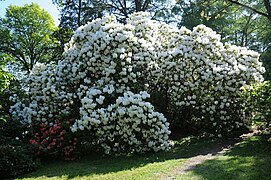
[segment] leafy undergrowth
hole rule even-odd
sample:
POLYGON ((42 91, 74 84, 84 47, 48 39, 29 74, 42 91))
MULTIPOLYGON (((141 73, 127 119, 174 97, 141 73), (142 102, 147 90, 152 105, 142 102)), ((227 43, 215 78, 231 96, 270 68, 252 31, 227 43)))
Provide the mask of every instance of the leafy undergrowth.
MULTIPOLYGON (((18 179, 43 179, 47 178, 51 179, 138 179, 162 179, 166 177, 170 177, 176 167, 180 167, 190 158, 195 156, 212 152, 212 148, 218 144, 223 142, 225 140, 219 139, 186 138, 176 141, 175 147, 170 150, 165 152, 141 154, 126 156, 105 156, 94 154, 83 159, 71 162, 57 161, 52 161, 43 164, 39 170, 18 179)), ((271 147, 271 142, 267 142, 267 138, 263 137, 253 137, 248 140, 244 141, 240 144, 224 155, 219 155, 213 160, 207 161, 186 173, 178 175, 177 179, 251 179, 260 178, 265 179, 271 176, 271 155, 270 151, 271 147)))

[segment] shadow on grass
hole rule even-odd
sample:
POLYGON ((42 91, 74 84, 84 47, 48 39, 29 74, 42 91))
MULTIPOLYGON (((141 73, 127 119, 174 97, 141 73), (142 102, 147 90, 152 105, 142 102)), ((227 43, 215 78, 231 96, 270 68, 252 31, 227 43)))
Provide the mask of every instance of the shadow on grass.
POLYGON ((227 153, 214 159, 206 161, 204 163, 197 166, 192 170, 192 173, 205 179, 215 179, 213 180, 222 179, 238 179, 249 180, 249 179, 253 180, 262 179, 260 180, 266 179, 271 180, 271 143, 267 137, 254 136, 244 141, 237 145, 227 153))
MULTIPOLYGON (((51 177, 58 177, 65 176, 65 178, 71 178, 78 177, 89 176, 97 174, 104 174, 134 169, 135 168, 142 167, 150 163, 159 162, 163 162, 167 160, 182 159, 186 159, 194 156, 207 154, 211 153, 214 154, 220 151, 224 147, 230 144, 224 143, 225 141, 221 139, 185 138, 175 143, 175 147, 168 151, 155 153, 137 154, 129 156, 103 156, 98 154, 94 154, 88 157, 85 157, 79 160, 74 161, 70 162, 58 161, 50 161, 47 163, 42 165, 39 170, 19 178, 27 177, 25 178, 51 177)), ((231 143, 235 141, 227 141, 231 143)))

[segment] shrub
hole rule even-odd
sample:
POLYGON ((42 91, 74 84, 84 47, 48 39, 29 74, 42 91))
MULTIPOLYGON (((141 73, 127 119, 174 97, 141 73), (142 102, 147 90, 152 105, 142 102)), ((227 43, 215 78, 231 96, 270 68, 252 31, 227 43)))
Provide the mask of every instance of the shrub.
POLYGON ((0 122, 0 149, 0 178, 8 178, 16 176, 30 172, 37 168, 37 162, 33 154, 33 150, 31 146, 27 142, 26 144, 28 133, 24 130, 28 128, 19 123, 8 120, 7 123, 0 122))
POLYGON ((202 25, 197 26, 191 31, 183 27, 181 29, 149 19, 148 14, 142 12, 131 15, 127 20, 127 24, 119 24, 114 16, 109 16, 95 20, 77 29, 71 40, 66 46, 63 58, 56 67, 48 65, 39 65, 34 68, 30 77, 30 103, 23 105, 17 104, 13 105, 14 117, 26 120, 30 123, 50 124, 51 119, 62 114, 72 114, 72 117, 77 117, 70 129, 74 132, 83 131, 93 138, 91 144, 97 144, 107 152, 140 151, 167 149, 169 145, 168 136, 170 132, 168 122, 194 127, 198 130, 219 134, 229 132, 247 124, 247 118, 244 102, 240 95, 242 86, 263 80, 262 75, 264 69, 258 60, 259 54, 241 47, 220 43, 220 36, 210 29, 202 25))
POLYGON ((260 126, 262 129, 264 133, 268 133, 268 135, 271 131, 271 82, 269 81, 263 81, 265 82, 249 85, 250 86, 245 86, 242 88, 243 92, 243 97, 246 101, 247 106, 247 110, 253 112, 253 119, 255 123, 256 123, 260 122, 260 126))
MULTIPOLYGON (((107 154, 111 152, 142 152, 151 150, 158 151, 167 149, 169 146, 168 139, 170 131, 168 129, 169 123, 166 122, 166 118, 160 113, 154 111, 154 107, 148 102, 143 101, 148 98, 149 94, 145 92, 141 92, 137 94, 127 91, 124 96, 117 99, 115 104, 111 104, 106 108, 101 108, 96 110, 93 108, 99 104, 97 102, 93 102, 94 106, 89 106, 89 101, 92 101, 94 93, 97 97, 101 91, 91 89, 93 90, 88 94, 89 96, 82 99, 82 103, 81 112, 83 116, 82 120, 77 120, 75 124, 71 127, 72 131, 83 130, 86 128, 91 131, 95 132, 95 136, 96 140, 104 149, 107 154)), ((98 102, 99 98, 95 98, 98 102)))
POLYGON ((8 144, 4 145, 0 145, 0 177, 4 178, 17 176, 20 175, 30 172, 36 169, 37 167, 37 163, 35 159, 32 154, 31 147, 29 147, 29 145, 22 143, 15 143, 11 142, 8 144))
MULTIPOLYGON (((112 147, 105 138, 104 142, 99 138, 101 137, 99 128, 95 128, 95 124, 91 124, 90 120, 94 112, 100 112, 106 109, 113 109, 117 116, 111 120, 109 125, 99 127, 102 128, 112 126, 116 137, 118 137, 119 127, 115 126, 117 120, 131 122, 120 126, 135 127, 137 130, 137 120, 125 107, 117 107, 119 98, 125 98, 125 94, 131 91, 135 99, 131 106, 145 106, 147 112, 142 119, 153 121, 149 126, 145 121, 139 121, 139 126, 147 127, 143 130, 158 134, 158 137, 137 137, 141 134, 138 132, 135 138, 134 132, 129 132, 127 139, 117 138, 112 138, 115 143, 121 146, 115 150, 118 151, 139 149, 143 151, 165 149, 169 147, 168 138, 169 130, 165 118, 160 114, 155 112, 153 106, 142 100, 146 97, 141 97, 140 90, 144 90, 147 82, 145 78, 149 72, 145 67, 155 60, 155 53, 151 47, 152 43, 148 42, 146 47, 146 41, 137 37, 133 34, 134 27, 129 25, 125 26, 116 22, 115 17, 107 17, 92 22, 84 27, 81 27, 73 37, 64 54, 64 60, 59 63, 55 70, 52 66, 39 65, 35 67, 30 78, 30 104, 23 108, 23 104, 17 103, 12 107, 14 112, 14 118, 24 119, 31 123, 50 123, 50 119, 61 114, 67 114, 71 112, 78 118, 72 129, 74 131, 86 129, 92 129, 88 133, 96 135, 93 143, 101 145, 108 154, 108 146, 112 147), (120 111, 126 111, 124 116, 118 115, 120 111), (138 140, 133 142, 129 138, 138 140), (148 117, 148 113, 153 114, 148 117), (94 54, 91 52, 95 49, 94 54), (129 124, 136 124, 132 126, 129 124)), ((96 121, 102 121, 102 115, 96 114, 96 121)))
MULTIPOLYGON (((262 81, 263 79, 262 74, 264 70, 262 63, 258 61, 259 54, 255 52, 242 47, 220 43, 220 36, 210 29, 200 24, 191 31, 185 28, 169 32, 167 45, 171 48, 166 48, 158 54, 159 63, 157 68, 151 72, 157 77, 151 94, 155 93, 166 97, 164 102, 168 104, 162 103, 159 109, 167 109, 167 113, 172 117, 171 122, 175 124, 183 123, 193 127, 202 132, 208 132, 218 134, 224 134, 230 132, 235 129, 248 125, 248 115, 245 111, 245 105, 241 95, 241 87, 244 85, 262 81)), ((159 98, 156 104, 160 103, 159 98)))
POLYGON ((71 160, 75 158, 78 154, 77 150, 78 140, 76 136, 72 133, 70 129, 70 125, 74 122, 74 118, 61 117, 53 121, 50 121, 50 123, 40 123, 36 124, 33 128, 33 138, 32 138, 28 141, 34 146, 35 150, 35 155, 42 158, 46 158, 50 157, 57 158, 63 158, 66 160, 71 160))

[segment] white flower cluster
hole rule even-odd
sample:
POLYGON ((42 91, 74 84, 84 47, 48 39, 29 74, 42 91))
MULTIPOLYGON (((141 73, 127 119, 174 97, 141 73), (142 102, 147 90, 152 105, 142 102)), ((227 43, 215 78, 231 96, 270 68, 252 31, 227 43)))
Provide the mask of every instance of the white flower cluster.
MULTIPOLYGON (((138 151, 168 149, 168 137, 169 133, 167 120, 160 114, 155 112, 151 104, 144 101, 149 95, 140 91, 146 88, 150 65, 156 62, 157 54, 153 45, 157 40, 158 36, 155 31, 157 22, 148 20, 138 15, 131 16, 126 25, 121 24, 116 21, 115 17, 111 16, 96 20, 81 27, 77 30, 66 50, 64 54, 64 60, 60 63, 59 76, 65 78, 64 82, 71 85, 75 90, 74 92, 81 101, 80 113, 80 118, 72 127, 72 131, 82 130, 86 128, 94 131, 100 143, 107 153, 111 151, 123 151, 129 149, 138 151), (132 92, 136 94, 128 93, 132 92)), ((146 14, 141 15, 146 16, 146 14)))
POLYGON ((227 132, 239 127, 245 124, 246 118, 244 110, 244 106, 240 95, 242 86, 253 83, 263 81, 263 74, 265 70, 262 65, 258 60, 259 54, 245 48, 227 44, 223 45, 220 41, 220 36, 210 29, 201 24, 191 31, 185 28, 172 32, 173 28, 167 27, 172 30, 168 37, 167 48, 158 55, 160 62, 158 67, 154 72, 157 79, 156 83, 161 90, 166 86, 170 101, 173 105, 182 108, 180 109, 189 107, 197 121, 201 121, 203 125, 218 132, 222 131, 227 132))
POLYGON ((55 74, 56 74, 54 65, 46 65, 38 63, 33 67, 32 71, 27 80, 27 84, 29 84, 28 97, 21 102, 17 97, 10 97, 10 100, 16 103, 10 108, 10 112, 13 118, 20 121, 24 123, 47 123, 54 119, 57 115, 62 114, 69 113, 66 109, 68 103, 65 103, 61 95, 61 88, 56 87, 59 85, 56 82, 55 74))
MULTIPOLYGON (((106 152, 130 150, 141 151, 166 149, 168 145, 169 126, 164 116, 154 110, 154 106, 145 100, 150 97, 151 101, 154 93, 163 95, 166 91, 166 101, 171 104, 171 108, 184 109, 190 108, 198 122, 217 130, 231 130, 235 127, 243 125, 244 121, 242 103, 239 96, 241 86, 262 80, 262 74, 264 70, 258 59, 258 54, 245 48, 229 45, 223 45, 220 41, 220 37, 210 29, 202 25, 197 26, 191 31, 185 28, 179 29, 172 26, 149 19, 148 14, 140 12, 130 16, 125 25, 117 22, 115 16, 108 16, 91 22, 77 29, 69 44, 65 48, 63 58, 56 67, 50 66, 38 66, 33 72, 31 77, 30 98, 30 104, 27 108, 27 117, 33 121, 42 122, 48 122, 58 114, 69 114, 77 118, 76 122, 70 127, 73 132, 80 130, 88 130, 97 137, 93 141, 103 147, 106 152)), ((170 114, 171 110, 166 107, 164 112, 170 114)), ((182 116, 178 121, 183 121, 182 116)))
POLYGON ((112 151, 130 151, 163 150, 169 148, 168 138, 169 132, 169 125, 163 115, 154 111, 154 107, 150 103, 145 101, 149 94, 141 91, 147 87, 147 77, 149 73, 150 65, 155 63, 157 57, 157 53, 153 45, 156 41, 158 36, 155 31, 157 22, 143 19, 143 21, 138 14, 131 17, 129 21, 136 24, 128 24, 124 25, 117 22, 115 17, 111 16, 96 20, 81 27, 76 31, 69 44, 67 44, 63 59, 56 67, 39 65, 34 69, 30 78, 30 100, 29 111, 27 115, 32 121, 39 122, 50 122, 55 116, 68 113, 77 118, 76 123, 70 128, 74 132, 80 130, 89 129, 91 133, 97 137, 93 140, 95 144, 100 144, 108 154, 112 151))
POLYGON ((96 89, 92 89, 88 94, 88 96, 82 99, 82 106, 80 109, 81 119, 76 121, 76 123, 70 128, 74 132, 79 129, 83 131, 85 127, 92 132, 95 132, 95 137, 104 149, 105 153, 116 152, 130 152, 134 151, 141 152, 152 150, 157 151, 169 148, 168 137, 170 133, 169 128, 169 124, 163 114, 154 111, 154 107, 148 102, 143 101, 150 96, 146 91, 138 93, 140 94, 135 94, 129 91, 125 92, 123 97, 118 97, 114 103, 105 108, 95 108, 103 103, 105 97, 101 95, 102 91, 96 89))
POLYGON ((12 118, 17 121, 22 123, 23 124, 30 124, 31 122, 31 117, 29 115, 30 108, 28 108, 25 104, 25 103, 20 101, 16 94, 15 94, 9 98, 10 101, 14 103, 15 104, 11 106, 9 111, 10 111, 12 118))

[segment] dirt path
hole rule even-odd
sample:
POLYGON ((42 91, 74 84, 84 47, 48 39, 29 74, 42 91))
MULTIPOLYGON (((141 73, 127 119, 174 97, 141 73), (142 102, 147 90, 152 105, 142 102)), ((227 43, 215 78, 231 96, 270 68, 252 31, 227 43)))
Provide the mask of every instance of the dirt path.
POLYGON ((235 146, 241 143, 243 140, 248 138, 252 136, 257 133, 256 129, 251 132, 246 134, 241 135, 239 138, 235 139, 229 139, 223 142, 224 143, 219 143, 210 148, 206 150, 201 150, 201 155, 198 155, 190 158, 180 167, 176 167, 171 173, 171 175, 163 178, 162 179, 170 180, 175 179, 175 177, 181 174, 183 174, 189 171, 194 169, 197 165, 204 163, 205 161, 214 159, 217 156, 223 154, 235 146))

